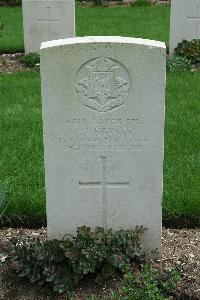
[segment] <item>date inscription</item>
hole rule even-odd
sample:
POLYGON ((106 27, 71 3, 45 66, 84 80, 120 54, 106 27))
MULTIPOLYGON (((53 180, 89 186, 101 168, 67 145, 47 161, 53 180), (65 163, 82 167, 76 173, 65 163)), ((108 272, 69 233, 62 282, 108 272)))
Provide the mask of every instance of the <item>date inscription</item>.
MULTIPOLYGON (((143 130, 145 126, 141 119, 135 118, 119 119, 121 118, 93 118, 89 120, 84 118, 72 118, 66 120, 65 125, 65 136, 55 138, 58 143, 63 145, 65 150, 70 151, 84 151, 82 150, 94 151, 142 151, 146 145, 152 142, 152 139, 146 131, 143 130)), ((54 137, 53 140, 55 141, 54 137)))

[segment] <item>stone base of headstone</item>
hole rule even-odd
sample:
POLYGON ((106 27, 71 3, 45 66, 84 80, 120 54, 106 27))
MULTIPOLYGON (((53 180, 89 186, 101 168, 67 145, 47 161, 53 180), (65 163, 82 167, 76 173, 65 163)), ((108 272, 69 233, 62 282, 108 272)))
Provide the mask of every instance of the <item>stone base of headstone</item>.
POLYGON ((171 0, 146 0, 148 1, 153 5, 167 5, 171 3, 171 0))
POLYGON ((135 3, 137 0, 123 0, 123 4, 130 4, 130 5, 135 3))

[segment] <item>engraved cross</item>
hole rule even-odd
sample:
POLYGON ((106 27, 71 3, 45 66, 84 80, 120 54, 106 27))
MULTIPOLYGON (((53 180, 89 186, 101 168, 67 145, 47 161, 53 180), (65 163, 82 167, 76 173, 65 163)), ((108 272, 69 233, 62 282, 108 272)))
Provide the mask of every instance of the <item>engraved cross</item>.
POLYGON ((194 34, 199 35, 200 33, 200 4, 198 4, 197 7, 196 11, 196 15, 192 16, 187 16, 187 19, 191 20, 189 21, 194 21, 195 23, 195 27, 196 33, 194 34))
POLYGON ((46 7, 47 9, 47 18, 38 18, 37 21, 40 22, 44 22, 46 23, 47 21, 48 29, 48 39, 51 39, 50 32, 50 24, 51 22, 55 23, 59 23, 60 21, 60 19, 54 19, 50 17, 50 9, 52 9, 48 6, 46 7))
POLYGON ((103 227, 107 228, 107 188, 112 188, 125 187, 123 188, 129 187, 130 183, 131 182, 125 181, 127 182, 118 182, 120 181, 114 182, 109 182, 107 179, 107 157, 100 157, 101 159, 101 181, 91 182, 85 182, 79 181, 79 186, 82 187, 100 187, 102 191, 102 223, 103 227))

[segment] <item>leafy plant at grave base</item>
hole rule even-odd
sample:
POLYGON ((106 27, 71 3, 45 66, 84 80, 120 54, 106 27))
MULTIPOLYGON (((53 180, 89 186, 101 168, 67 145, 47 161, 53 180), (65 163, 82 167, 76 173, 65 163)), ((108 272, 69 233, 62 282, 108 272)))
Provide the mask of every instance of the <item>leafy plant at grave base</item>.
POLYGON ((177 48, 175 48, 175 54, 179 56, 184 57, 186 58, 192 62, 192 64, 199 64, 200 62, 200 39, 194 39, 191 41, 183 40, 182 42, 178 44, 177 48))
POLYGON ((163 273, 160 271, 147 264, 142 266, 141 270, 138 274, 134 274, 130 271, 124 274, 121 288, 117 291, 112 291, 111 296, 111 300, 169 300, 173 300, 172 294, 177 284, 180 280, 180 276, 178 272, 174 270, 163 273))
POLYGON ((191 71, 192 67, 191 61, 184 57, 178 56, 176 55, 169 59, 167 59, 167 63, 166 66, 168 71, 174 72, 187 71, 191 71))
POLYGON ((84 300, 99 300, 101 299, 97 296, 93 294, 91 295, 84 300))
POLYGON ((40 56, 36 53, 30 53, 30 54, 23 56, 19 58, 21 62, 25 64, 25 66, 31 68, 37 66, 35 65, 40 63, 40 56))
POLYGON ((6 253, 7 258, 6 263, 9 269, 14 270, 18 276, 28 278, 31 283, 37 282, 39 284, 47 283, 52 287, 55 292, 69 294, 77 283, 86 276, 90 274, 95 274, 95 282, 100 283, 105 279, 114 275, 117 270, 123 271, 130 266, 132 261, 140 261, 145 258, 145 254, 142 250, 140 244, 140 237, 144 231, 144 227, 138 227, 134 230, 121 230, 114 232, 110 229, 108 230, 98 227, 92 232, 88 226, 78 227, 76 236, 70 236, 65 240, 60 241, 56 240, 51 241, 38 239, 38 238, 27 237, 22 240, 12 239, 10 246, 6 253))
POLYGON ((102 0, 93 0, 94 4, 97 5, 102 5, 104 1, 102 0))

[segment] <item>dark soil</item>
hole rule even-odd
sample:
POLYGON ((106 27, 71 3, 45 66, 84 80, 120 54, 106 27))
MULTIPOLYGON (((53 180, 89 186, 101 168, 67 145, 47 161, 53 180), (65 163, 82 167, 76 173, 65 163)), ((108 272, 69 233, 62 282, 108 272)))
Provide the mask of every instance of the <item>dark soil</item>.
MULTIPOLYGON (((176 229, 163 229, 162 246, 162 260, 153 261, 152 264, 160 268, 167 269, 176 268, 181 273, 182 279, 178 285, 175 294, 174 299, 191 299, 195 300, 200 299, 200 229, 184 229, 180 230, 176 229)), ((8 274, 3 268, 4 255, 3 252, 12 237, 18 237, 19 239, 27 235, 38 236, 42 238, 46 238, 46 229, 43 228, 35 230, 27 229, 16 229, 9 228, 0 230, 0 260, 2 268, 0 270, 0 299, 27 300, 38 299, 42 300, 47 299, 66 299, 66 297, 59 297, 53 294, 51 290, 47 287, 39 287, 36 285, 32 285, 17 278, 12 274, 8 274)), ((100 296, 100 299, 107 299, 111 289, 116 289, 119 285, 120 279, 118 276, 117 278, 107 281, 101 286, 95 285, 92 280, 83 281, 74 291, 74 300, 83 300, 92 294, 96 294, 100 296)))
POLYGON ((18 72, 16 71, 20 71, 31 70, 25 66, 21 61, 20 63, 20 57, 21 57, 25 54, 20 53, 17 53, 13 54, 1 54, 0 57, 0 74, 18 72))

